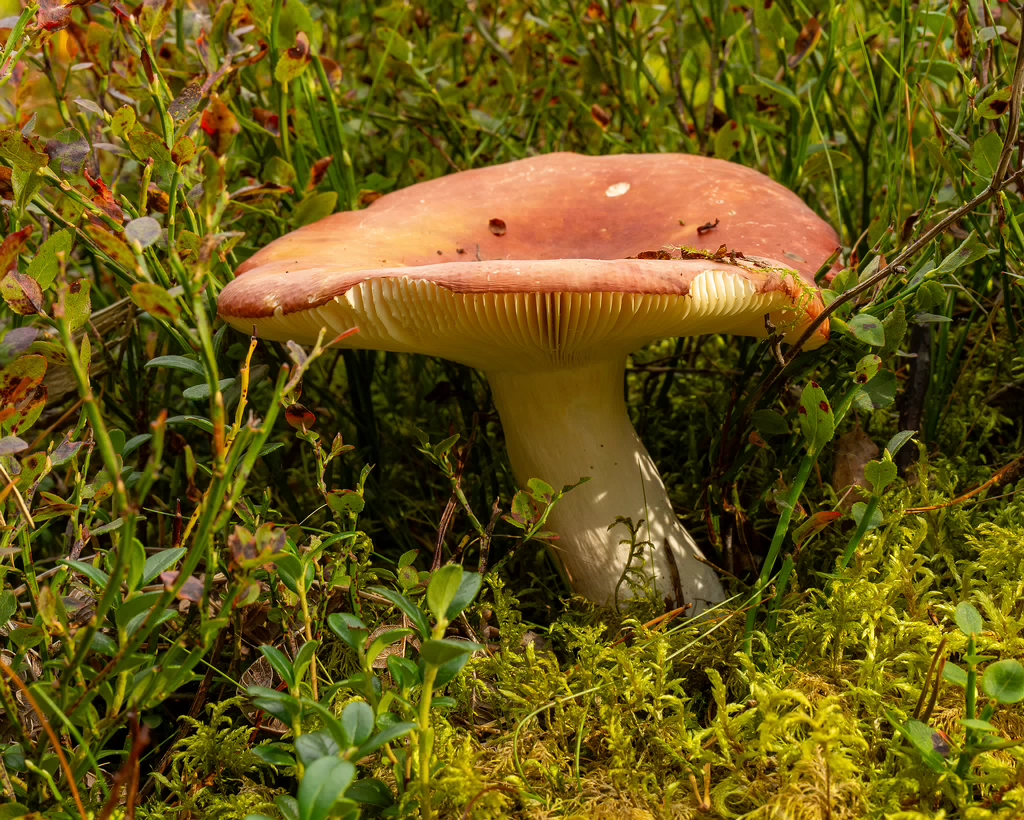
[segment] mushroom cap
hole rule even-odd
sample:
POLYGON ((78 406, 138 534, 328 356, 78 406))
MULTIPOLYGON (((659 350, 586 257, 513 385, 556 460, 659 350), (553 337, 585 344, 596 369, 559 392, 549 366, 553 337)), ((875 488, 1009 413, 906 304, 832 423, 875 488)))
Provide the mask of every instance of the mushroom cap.
MULTIPOLYGON (((219 315, 238 329, 272 339, 311 343, 324 327, 339 334, 356 326, 360 332, 342 342, 347 346, 438 355, 488 370, 582 363, 596 356, 622 355, 658 337, 716 332, 766 336, 765 314, 788 335, 800 332, 823 308, 813 276, 840 244, 836 233, 791 192, 756 171, 724 161, 679 154, 590 156, 556 153, 442 177, 383 196, 362 211, 339 213, 275 240, 244 263, 219 298, 219 315), (673 259, 658 251, 679 246, 708 254, 706 258, 689 251, 673 259), (742 258, 713 255, 722 245, 742 258)), ((829 332, 824 323, 807 347, 823 344, 829 332)))

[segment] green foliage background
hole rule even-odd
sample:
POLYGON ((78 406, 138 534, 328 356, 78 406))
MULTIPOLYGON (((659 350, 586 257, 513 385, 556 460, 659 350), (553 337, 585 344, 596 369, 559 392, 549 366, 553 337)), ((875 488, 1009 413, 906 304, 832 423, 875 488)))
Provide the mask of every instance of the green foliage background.
MULTIPOLYGON (((1014 3, 587 2, 180 2, 47 3, 4 10, 0 72, 1 387, 14 413, 0 417, 0 564, 5 754, 0 788, 6 799, 51 817, 79 816, 68 782, 76 781, 85 810, 101 817, 113 775, 137 779, 137 794, 113 802, 149 818, 273 816, 298 775, 251 752, 268 741, 233 698, 261 643, 295 651, 296 635, 319 640, 317 672, 324 687, 354 671, 354 656, 324 628, 328 611, 355 611, 374 626, 398 617, 386 601, 359 597, 374 583, 421 594, 454 480, 481 522, 515 493, 485 381, 454 363, 363 352, 326 352, 307 365, 295 350, 260 342, 247 366, 248 343, 216 319, 216 296, 241 262, 273 238, 335 211, 367 206, 376 195, 452 172, 551 151, 705 153, 757 168, 798 193, 841 232, 846 269, 830 285, 830 299, 853 287, 950 211, 988 187, 1006 139, 1020 13, 1014 3), (240 559, 281 545, 290 557, 315 555, 312 584, 300 595, 284 559, 274 568, 240 559), (298 400, 313 413, 315 438, 288 425, 282 408, 298 400), (460 434, 445 453, 418 446, 417 428, 435 442, 460 434), (44 721, 68 757, 62 767, 44 721)), ((542 546, 498 519, 484 592, 458 629, 491 645, 450 686, 436 728, 435 806, 442 816, 503 817, 1016 817, 1024 814, 1023 755, 1015 746, 979 753, 966 776, 954 769, 966 737, 964 688, 929 672, 934 656, 968 666, 968 638, 953 625, 956 605, 970 601, 983 615, 976 665, 1023 657, 1024 509, 1015 494, 1022 438, 1020 181, 957 222, 892 277, 839 309, 833 341, 768 381, 774 362, 767 345, 716 337, 670 340, 635 354, 625 386, 636 425, 667 480, 685 523, 733 575, 736 598, 710 621, 648 624, 662 612, 649 600, 613 614, 569 598, 542 546), (918 461, 886 488, 868 486, 851 512, 834 473, 852 430, 881 446, 909 427, 918 461), (796 417, 800 392, 812 377, 835 407, 857 388, 856 365, 872 354, 880 381, 841 418, 835 440, 809 454, 796 417), (789 582, 770 587, 747 636, 745 605, 793 485, 798 496, 780 554, 789 582), (951 749, 939 765, 902 734, 924 693, 935 692, 927 741, 951 749), (980 485, 1011 465, 971 500, 918 514, 980 485), (912 379, 926 354, 932 367, 923 387, 912 379), (812 514, 837 512, 816 535, 812 514)), ((459 502, 441 553, 476 569, 480 538, 459 502)), ((396 788, 396 815, 421 809, 380 754, 359 767, 396 788)), ((999 704, 990 721, 1003 740, 1024 737, 1021 707, 999 704)), ((357 697, 341 688, 330 708, 357 697)))

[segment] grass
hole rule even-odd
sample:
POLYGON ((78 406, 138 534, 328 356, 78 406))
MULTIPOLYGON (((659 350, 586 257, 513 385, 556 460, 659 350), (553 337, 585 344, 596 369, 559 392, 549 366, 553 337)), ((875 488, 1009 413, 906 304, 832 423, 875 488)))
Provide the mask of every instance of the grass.
POLYGON ((1024 506, 1016 495, 1022 445, 1021 221, 1019 8, 1013 3, 721 3, 508 2, 310 3, 274 1, 64 5, 49 1, 12 9, 0 28, 0 296, 0 618, 1 816, 139 818, 515 817, 1009 818, 1024 814, 1020 665, 1024 655, 1024 506), (291 229, 427 178, 555 150, 706 153, 757 168, 795 191, 841 232, 844 270, 829 284, 833 342, 777 363, 767 344, 715 337, 668 340, 635 354, 625 384, 632 415, 690 530, 730 577, 731 601, 700 623, 669 616, 643 595, 620 614, 571 598, 537 537, 506 519, 516 489, 484 379, 450 362, 355 351, 301 350, 244 339, 216 319, 216 296, 249 254, 291 229), (818 409, 813 430, 800 423, 800 405, 818 409), (851 464, 867 475, 849 494, 851 464))

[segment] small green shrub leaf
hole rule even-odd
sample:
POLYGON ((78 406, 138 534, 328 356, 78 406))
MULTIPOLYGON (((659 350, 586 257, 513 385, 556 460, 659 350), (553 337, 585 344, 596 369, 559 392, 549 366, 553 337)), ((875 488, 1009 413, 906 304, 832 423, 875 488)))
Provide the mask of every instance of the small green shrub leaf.
POLYGON ((298 736, 295 740, 294 746, 296 754, 304 766, 309 766, 320 758, 337 756, 341 750, 330 733, 322 729, 298 736))
POLYGON ((340 799, 355 776, 355 767, 350 763, 334 757, 322 757, 311 764, 306 770, 298 791, 298 820, 327 820, 330 816, 335 803, 340 799))
POLYGON ((468 656, 484 647, 474 642, 448 639, 433 639, 425 641, 421 646, 420 656, 425 662, 440 666, 463 656, 468 656))
POLYGON ((962 602, 956 608, 954 615, 954 620, 960 630, 967 636, 976 635, 982 632, 984 625, 982 617, 976 608, 971 604, 967 602, 962 602))
POLYGON ((284 654, 275 647, 268 645, 262 645, 258 648, 274 670, 290 689, 294 688, 296 683, 294 674, 292 664, 284 654))
POLYGON ((374 727, 374 716, 372 708, 366 703, 361 701, 357 701, 347 705, 342 712, 341 719, 341 724, 347 739, 349 746, 361 746, 370 736, 374 727))
POLYGON ((427 603, 430 611, 436 621, 447 620, 447 611, 458 592, 462 581, 463 569, 459 564, 448 564, 437 569, 432 575, 427 590, 427 603))
POLYGON ((806 385, 801 395, 798 411, 800 426, 809 448, 815 451, 819 451, 833 438, 835 427, 835 422, 832 409, 824 392, 818 384, 812 381, 806 385))
POLYGON ((1024 699, 1024 667, 1018 661, 1011 659, 994 662, 986 668, 982 680, 982 687, 986 694, 1001 703, 1008 704, 1016 703, 1024 699))

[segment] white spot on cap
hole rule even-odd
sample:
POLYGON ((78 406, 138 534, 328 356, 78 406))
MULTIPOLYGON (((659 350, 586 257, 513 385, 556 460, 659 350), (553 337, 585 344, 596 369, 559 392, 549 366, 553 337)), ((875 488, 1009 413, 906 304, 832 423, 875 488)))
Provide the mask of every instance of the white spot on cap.
POLYGON ((606 189, 605 194, 608 197, 617 197, 626 194, 630 189, 631 185, 627 182, 620 182, 612 185, 606 189))

